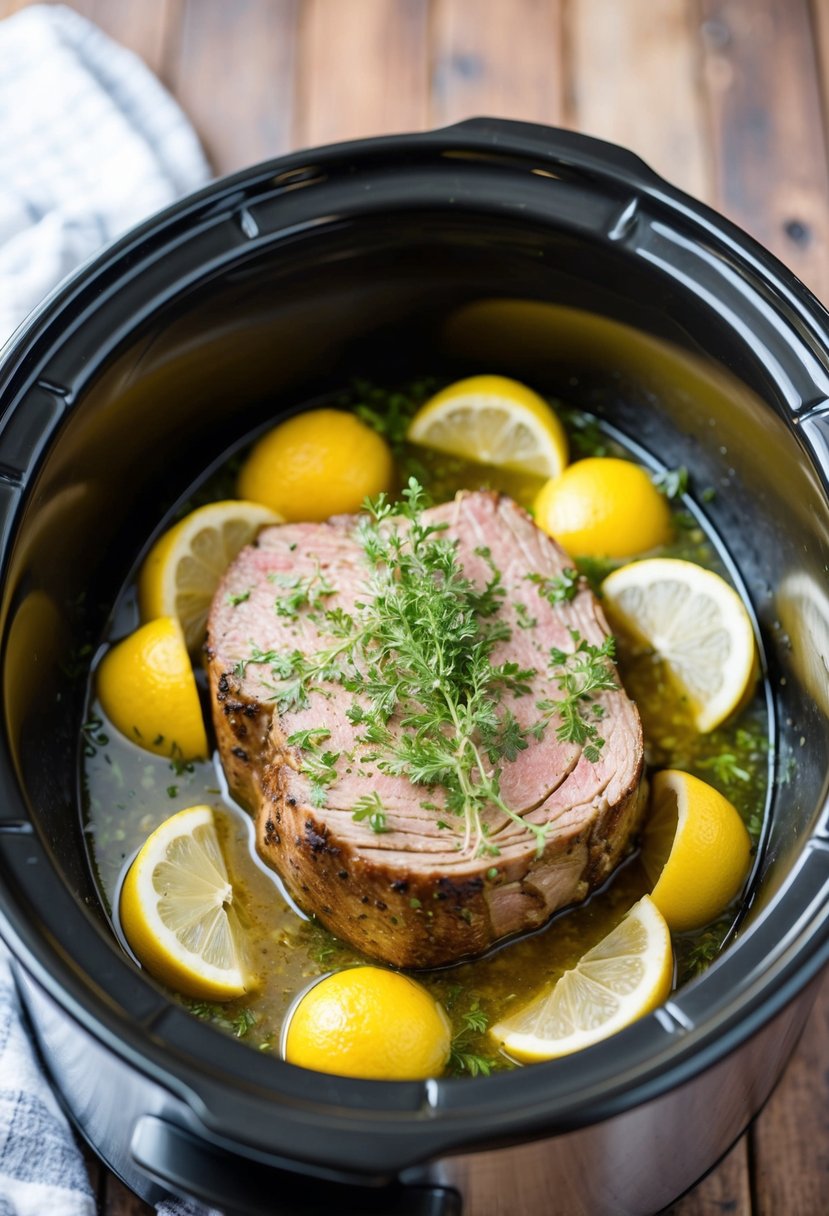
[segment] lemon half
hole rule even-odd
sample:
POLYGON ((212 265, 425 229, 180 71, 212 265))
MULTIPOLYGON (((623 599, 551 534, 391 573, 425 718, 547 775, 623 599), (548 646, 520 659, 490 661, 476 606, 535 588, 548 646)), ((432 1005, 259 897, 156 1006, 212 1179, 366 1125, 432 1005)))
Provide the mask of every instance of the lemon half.
POLYGON ((646 896, 637 902, 615 929, 580 959, 578 964, 521 1010, 491 1027, 490 1033, 510 1056, 523 1061, 537 1061, 555 1058, 586 1048, 613 1034, 654 1009, 667 998, 673 979, 673 956, 668 926, 653 901, 646 896))
POLYGON ((147 623, 117 643, 104 655, 96 674, 97 691, 104 712, 117 729, 140 747, 157 754, 176 757, 185 761, 207 757, 208 745, 196 682, 180 625, 172 617, 164 617, 147 623))
POLYGON ((399 973, 373 966, 361 966, 334 973, 313 986, 297 1003, 284 1034, 284 1054, 286 1061, 310 1069, 339 1075, 386 1080, 413 1080, 442 1075, 449 1057, 451 1041, 450 1023, 441 1005, 418 983, 399 973))
POLYGON ((610 574, 602 583, 603 600, 612 624, 649 646, 664 662, 679 692, 687 698, 693 722, 700 732, 710 732, 743 704, 752 687, 757 675, 755 642, 751 622, 739 596, 720 576, 689 561, 655 558, 633 563, 610 574))
POLYGON ((567 464, 568 450, 566 435, 559 419, 544 399, 526 386, 510 378, 494 375, 480 375, 456 382, 435 395, 421 407, 410 424, 407 436, 410 442, 448 453, 466 460, 545 477, 556 477, 567 464))
POLYGON ((751 843, 746 827, 733 805, 715 789, 693 775, 676 770, 664 770, 654 775, 651 788, 651 810, 644 829, 641 858, 647 874, 653 885, 651 896, 673 931, 684 931, 701 927, 721 913, 741 889, 749 870, 751 843))
POLYGON ((141 615, 144 621, 164 616, 176 617, 182 626, 188 650, 196 651, 204 641, 207 619, 216 589, 227 568, 243 547, 253 541, 262 526, 281 522, 281 517, 267 507, 255 502, 229 500, 209 504, 192 512, 162 535, 156 542, 142 565, 138 586, 141 615))
POLYGON ((323 408, 304 412, 277 425, 254 445, 239 474, 238 491, 241 497, 264 504, 291 521, 323 521, 334 515, 359 512, 365 499, 390 490, 394 481, 394 465, 390 448, 383 438, 351 413, 339 410, 323 408))
POLYGON ((656 488, 646 471, 631 461, 614 457, 590 457, 573 463, 557 478, 546 483, 538 493, 534 506, 536 521, 541 528, 556 539, 571 556, 627 557, 653 549, 671 539, 672 530, 670 512, 665 498, 656 488))
POLYGON ((165 821, 146 841, 129 870, 121 891, 119 908, 122 929, 136 956, 152 975, 183 994, 202 999, 224 1001, 243 995, 251 986, 243 964, 242 934, 211 808, 205 805, 183 810, 165 821))

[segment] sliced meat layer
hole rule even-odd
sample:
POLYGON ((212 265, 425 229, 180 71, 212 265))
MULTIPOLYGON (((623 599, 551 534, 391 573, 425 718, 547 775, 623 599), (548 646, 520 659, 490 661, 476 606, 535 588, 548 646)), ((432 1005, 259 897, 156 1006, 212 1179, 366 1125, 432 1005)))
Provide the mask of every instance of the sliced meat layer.
MULTIPOLYGON (((466 841, 464 817, 446 808, 446 790, 383 771, 374 747, 360 741, 359 708, 367 703, 365 691, 321 676, 302 704, 290 696, 295 658, 312 659, 343 644, 336 631, 337 609, 354 616, 368 594, 369 567, 351 516, 320 524, 287 524, 269 528, 235 560, 218 591, 209 622, 208 651, 216 731, 228 780, 233 793, 258 814, 258 850, 280 874, 297 902, 358 950, 402 967, 432 967, 482 952, 502 938, 542 924, 558 909, 581 900, 605 879, 628 850, 642 814, 642 734, 637 710, 620 685, 598 691, 583 707, 605 740, 598 749, 562 737, 554 704, 563 697, 551 651, 573 652, 579 642, 600 647, 608 630, 596 598, 581 582, 570 599, 552 603, 538 580, 559 579, 569 564, 566 555, 512 500, 485 493, 468 493, 424 513, 424 521, 444 526, 467 578, 481 590, 498 570, 505 593, 495 614, 505 635, 489 657, 493 665, 513 663, 526 672, 526 691, 503 692, 497 711, 512 713, 527 745, 500 764, 500 796, 514 817, 490 805, 485 813, 487 853, 466 841), (524 823, 544 826, 542 852, 524 823), (526 733, 544 716, 538 705, 546 705, 547 725, 537 736, 526 733), (370 807, 381 808, 383 831, 372 830, 370 807), (325 767, 323 792, 319 780, 319 765, 325 767)), ((387 725, 394 739, 407 729, 397 711, 387 725)))

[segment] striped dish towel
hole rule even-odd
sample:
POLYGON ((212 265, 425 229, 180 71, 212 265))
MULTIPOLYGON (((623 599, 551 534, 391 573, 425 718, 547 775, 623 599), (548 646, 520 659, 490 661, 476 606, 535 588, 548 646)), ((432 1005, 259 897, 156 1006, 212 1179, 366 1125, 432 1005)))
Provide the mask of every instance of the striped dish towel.
MULTIPOLYGON (((208 180, 210 171, 189 121, 144 64, 68 7, 35 6, 0 23, 0 345, 66 274, 127 228, 208 180)), ((96 1205, 82 1157, 68 1123, 43 1074, 20 1007, 5 946, 0 941, 0 1216, 96 1216, 96 1205)), ((159 1205, 159 1216, 218 1216, 197 1205, 173 1200, 159 1205)))
POLYGON ((196 136, 181 110, 139 58, 111 41, 100 30, 69 8, 40 5, 25 9, 0 24, 0 345, 64 276, 122 231, 206 181, 211 174, 196 136))

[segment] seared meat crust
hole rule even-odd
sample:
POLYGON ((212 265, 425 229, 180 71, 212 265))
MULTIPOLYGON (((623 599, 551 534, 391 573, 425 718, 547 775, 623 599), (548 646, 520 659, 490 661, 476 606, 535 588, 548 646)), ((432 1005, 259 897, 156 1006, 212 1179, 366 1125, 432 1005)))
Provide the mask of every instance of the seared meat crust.
MULTIPOLYGON (((334 682, 313 690, 307 708, 275 713, 273 674, 268 662, 244 664, 257 646, 259 654, 314 653, 327 643, 324 609, 340 607, 349 612, 365 590, 364 555, 352 535, 354 520, 348 516, 320 524, 287 524, 267 528, 233 563, 216 595, 208 629, 209 670, 217 738, 233 795, 256 812, 258 851, 278 871, 296 901, 344 940, 371 956, 402 967, 431 967, 480 953, 507 936, 541 925, 558 909, 580 901, 604 881, 628 850, 643 813, 643 743, 638 712, 621 687, 598 694, 604 745, 594 762, 575 743, 558 741, 553 725, 501 769, 501 792, 508 806, 530 822, 551 825, 540 857, 530 833, 495 811, 488 824, 500 855, 476 857, 462 847, 463 823, 439 814, 443 791, 384 774, 362 759, 355 738, 359 731, 345 715, 354 697, 334 682), (339 756, 324 807, 314 807, 301 749, 286 742, 295 732, 320 727, 331 732, 324 746, 339 756), (279 616, 273 604, 296 577, 325 592, 315 611, 279 616), (380 834, 353 818, 354 806, 366 795, 380 795, 388 830, 380 834)), ((529 696, 506 695, 504 701, 525 728, 538 718, 537 701, 560 696, 546 666, 551 646, 572 650, 572 630, 594 645, 603 642, 608 629, 596 597, 583 585, 571 601, 552 606, 526 575, 557 576, 569 563, 565 554, 512 500, 485 493, 468 493, 425 513, 432 522, 446 523, 467 577, 483 587, 491 570, 479 551, 486 547, 507 588, 499 613, 510 627, 510 637, 493 652, 492 663, 511 661, 536 670, 529 696)))

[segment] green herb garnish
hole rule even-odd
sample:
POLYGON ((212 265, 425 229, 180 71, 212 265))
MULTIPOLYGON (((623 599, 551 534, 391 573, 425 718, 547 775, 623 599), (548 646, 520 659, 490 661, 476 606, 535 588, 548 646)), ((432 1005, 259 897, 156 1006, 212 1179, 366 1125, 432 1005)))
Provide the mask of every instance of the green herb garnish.
POLYGON ((352 818, 358 822, 367 821, 372 831, 379 835, 388 831, 386 820, 386 811, 379 795, 376 791, 371 794, 364 795, 356 802, 352 818))
POLYGON ((320 612, 324 606, 324 601, 335 593, 334 587, 327 579, 318 566, 314 574, 306 578, 281 574, 269 576, 274 583, 285 589, 286 593, 276 598, 274 602, 274 609, 277 615, 294 619, 298 617, 300 609, 308 609, 311 614, 320 612))
POLYGON ((587 580, 594 593, 601 597, 601 585, 605 578, 621 564, 617 559, 588 556, 578 556, 575 560, 579 571, 587 580))
POLYGON ((651 479, 655 487, 669 500, 675 499, 685 494, 688 490, 689 476, 687 468, 683 466, 679 466, 673 469, 665 469, 651 475, 651 479))
MULTIPOLYGON (((459 849, 496 856, 500 850, 490 838, 492 811, 516 822, 533 837, 540 855, 549 827, 528 822, 505 803, 500 792, 501 767, 543 734, 548 719, 559 716, 558 736, 583 745, 586 758, 596 761, 603 743, 596 726, 602 711, 593 699, 596 692, 617 687, 609 661, 613 653, 611 638, 601 647, 592 647, 574 633, 574 652, 553 660, 553 676, 564 696, 539 706, 543 716, 526 729, 502 701, 505 694, 528 696, 536 670, 522 670, 516 662, 493 663, 490 658, 497 644, 511 637, 511 628, 498 614, 506 593, 488 549, 475 551, 489 564, 490 577, 481 589, 467 578, 457 556, 457 542, 445 537, 446 526, 427 524, 421 516, 428 503, 421 485, 412 477, 399 503, 391 504, 384 495, 367 503, 354 533, 367 565, 366 592, 349 613, 341 609, 324 610, 325 629, 335 640, 315 654, 253 651, 236 669, 242 674, 248 663, 268 663, 276 683, 271 686, 280 711, 307 706, 311 691, 333 681, 354 696, 346 715, 359 729, 357 763, 372 763, 380 773, 407 777, 413 784, 444 789, 443 823, 455 816, 463 831, 459 849)), ((313 805, 323 805, 327 787, 335 782, 338 754, 311 749, 304 758, 303 770, 311 779, 313 805)), ((376 831, 386 830, 385 810, 377 797, 365 796, 353 813, 376 831)), ((548 578, 539 583, 540 593, 566 600, 576 593, 578 576, 572 569, 558 582, 548 578)), ((316 607, 306 584, 297 582, 291 611, 316 607)))
POLYGON ((243 1007, 234 1015, 229 1015, 226 1009, 217 1003, 206 1001, 189 1000, 185 1002, 188 1009, 195 1016, 231 1032, 238 1038, 243 1038, 258 1021, 256 1013, 247 1007, 243 1007))
POLYGON ((604 715, 603 707, 594 701, 594 693, 619 688, 611 665, 615 652, 615 638, 608 636, 601 645, 590 644, 575 630, 570 631, 576 649, 569 653, 553 646, 550 652, 550 668, 559 689, 564 695, 561 700, 547 700, 538 703, 538 708, 548 714, 558 714, 559 720, 555 735, 560 742, 572 742, 583 747, 584 757, 595 764, 598 760, 605 741, 600 735, 596 724, 604 715))
POLYGON ((537 618, 530 615, 526 605, 520 601, 516 601, 513 605, 515 611, 518 627, 524 629, 530 629, 536 627, 538 623, 537 618))
POLYGON ((194 762, 184 760, 180 746, 174 741, 171 746, 171 758, 169 762, 169 767, 178 778, 186 774, 192 774, 196 771, 194 762))
POLYGON ((297 731, 288 736, 286 740, 288 745, 302 748, 315 747, 330 737, 330 731, 326 728, 309 728, 297 731))
POLYGON ((407 386, 406 391, 389 391, 363 380, 355 381, 347 402, 358 418, 386 439, 395 455, 399 457, 403 453, 409 424, 424 401, 436 391, 437 383, 434 379, 424 378, 407 386))
POLYGON ((492 1061, 470 1049, 470 1040, 485 1033, 488 1026, 489 1020, 485 1012, 476 1004, 461 1016, 461 1029, 452 1037, 448 1067, 455 1076, 465 1073, 473 1077, 480 1075, 489 1076, 492 1070, 492 1061))
POLYGON ((555 407, 565 424, 571 445, 577 455, 583 457, 603 457, 610 454, 611 446, 608 438, 602 430, 598 419, 594 416, 575 409, 566 409, 555 403, 555 407))
POLYGON ((526 579, 536 586, 540 597, 545 599, 553 606, 572 601, 578 592, 580 578, 577 570, 566 566, 560 573, 554 576, 544 576, 535 572, 525 575, 526 579))
POLYGON ((108 746, 109 738, 103 728, 104 724, 102 719, 93 715, 83 723, 81 730, 84 756, 90 758, 96 756, 98 748, 108 746))
POLYGON ((738 757, 732 753, 725 752, 697 762, 697 767, 711 772, 719 783, 727 786, 732 785, 736 782, 749 782, 751 775, 739 762, 738 757))

